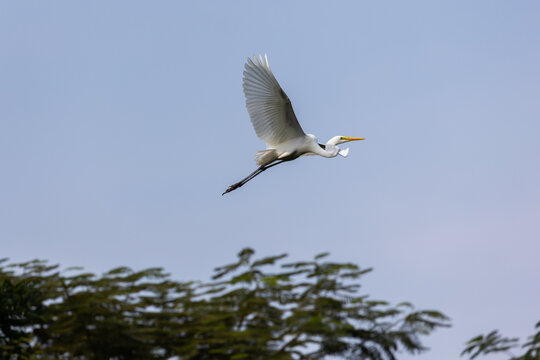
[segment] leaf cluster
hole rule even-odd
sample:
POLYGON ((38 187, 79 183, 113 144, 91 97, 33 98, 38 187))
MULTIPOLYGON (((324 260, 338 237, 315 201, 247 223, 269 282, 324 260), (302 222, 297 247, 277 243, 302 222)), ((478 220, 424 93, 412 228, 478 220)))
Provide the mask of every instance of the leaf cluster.
POLYGON ((461 355, 468 355, 469 359, 473 359, 480 355, 487 355, 491 353, 506 353, 510 356, 510 360, 540 360, 540 321, 535 325, 536 333, 528 337, 528 339, 521 347, 526 352, 521 355, 517 356, 510 350, 519 348, 519 338, 510 338, 504 337, 498 333, 498 330, 495 330, 486 335, 478 335, 467 342, 466 346, 461 355))

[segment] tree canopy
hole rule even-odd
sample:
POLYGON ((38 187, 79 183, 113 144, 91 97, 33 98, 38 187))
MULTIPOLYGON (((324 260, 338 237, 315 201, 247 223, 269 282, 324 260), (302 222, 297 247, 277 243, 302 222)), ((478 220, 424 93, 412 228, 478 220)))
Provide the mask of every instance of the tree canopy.
POLYGON ((237 261, 215 269, 215 274, 210 281, 174 281, 161 267, 137 271, 124 267, 115 268, 99 276, 76 268, 60 271, 58 266, 39 260, 14 264, 0 261, 0 359, 257 359, 322 359, 329 355, 352 359, 369 359, 378 360, 395 359, 399 351, 418 353, 427 350, 420 338, 438 328, 449 326, 449 319, 440 312, 432 310, 417 310, 408 302, 394 305, 359 294, 359 279, 371 271, 352 263, 328 262, 327 253, 317 255, 313 260, 286 263, 286 254, 254 259, 254 250, 247 248, 239 252, 237 261))

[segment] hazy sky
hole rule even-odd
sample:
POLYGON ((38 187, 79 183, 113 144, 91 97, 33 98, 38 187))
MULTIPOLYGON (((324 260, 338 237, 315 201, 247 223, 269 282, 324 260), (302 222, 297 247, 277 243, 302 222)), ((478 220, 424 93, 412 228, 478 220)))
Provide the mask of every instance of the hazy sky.
POLYGON ((207 279, 213 267, 233 261, 237 252, 246 245, 254 248, 260 256, 288 252, 292 259, 307 259, 320 252, 331 251, 333 261, 351 261, 376 270, 364 279, 362 292, 395 302, 407 300, 421 308, 437 308, 452 318, 453 327, 425 338, 432 350, 416 359, 456 359, 468 338, 497 327, 510 336, 530 335, 540 313, 540 1, 398 1, 389 2, 247 1, 143 1, 41 2, 1 1, 0 9, 0 256, 19 261, 41 258, 67 266, 79 265, 97 273, 122 264, 137 269, 161 265, 179 280, 207 279), (305 158, 271 169, 242 188, 222 197, 223 190, 255 169, 252 153, 265 147, 251 128, 240 83, 245 57, 266 52, 275 75, 290 98, 303 129, 325 142, 335 135, 367 137, 367 141, 352 143, 349 158, 305 158))

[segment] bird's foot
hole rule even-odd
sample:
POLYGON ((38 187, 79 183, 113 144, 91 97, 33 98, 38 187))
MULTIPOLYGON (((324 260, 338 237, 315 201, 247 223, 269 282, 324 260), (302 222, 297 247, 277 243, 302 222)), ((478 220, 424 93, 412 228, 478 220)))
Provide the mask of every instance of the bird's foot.
POLYGON ((241 182, 234 184, 228 187, 225 192, 222 193, 222 196, 242 186, 244 184, 241 182))

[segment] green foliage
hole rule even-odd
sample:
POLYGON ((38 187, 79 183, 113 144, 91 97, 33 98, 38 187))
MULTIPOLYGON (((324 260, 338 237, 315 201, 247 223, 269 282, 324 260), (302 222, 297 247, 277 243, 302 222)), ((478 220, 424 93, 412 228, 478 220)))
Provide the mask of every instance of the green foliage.
POLYGON ((536 360, 540 359, 540 320, 536 325, 537 332, 529 337, 528 340, 522 347, 527 350, 525 354, 518 358, 520 360, 531 360, 536 359, 536 360))
POLYGON ((517 338, 503 338, 496 329, 485 336, 480 335, 472 339, 466 344, 467 346, 461 355, 470 354, 470 359, 473 359, 482 354, 486 355, 490 353, 501 352, 506 352, 512 348, 517 346, 518 340, 517 338))
MULTIPOLYGON (((31 354, 36 351, 31 344, 32 337, 32 328, 39 325, 41 321, 40 315, 43 308, 43 298, 39 289, 39 279, 24 273, 18 276, 14 276, 12 271, 5 269, 1 266, 7 259, 0 259, 0 358, 5 359, 29 359, 31 354)), ((27 264, 21 264, 22 267, 27 264)))
POLYGON ((480 355, 486 355, 492 353, 499 353, 504 352, 510 355, 510 360, 540 360, 540 321, 536 325, 537 332, 533 335, 529 336, 528 340, 521 348, 525 350, 525 353, 519 356, 514 356, 510 350, 519 347, 519 338, 507 338, 503 337, 495 330, 486 335, 480 335, 467 342, 465 350, 461 354, 462 356, 467 354, 471 360, 480 355))
POLYGON ((217 268, 211 282, 175 282, 158 267, 137 272, 125 267, 119 267, 99 276, 74 269, 58 272, 56 267, 37 261, 0 267, 0 358, 8 359, 194 359, 321 359, 330 354, 350 359, 394 359, 399 350, 415 353, 426 350, 419 337, 430 333, 437 328, 448 326, 448 319, 438 311, 415 311, 410 303, 402 303, 395 306, 357 294, 360 286, 357 281, 372 269, 362 269, 355 264, 324 261, 328 254, 317 255, 313 261, 282 263, 285 254, 253 260, 254 250, 245 248, 239 253, 237 262, 217 268))

